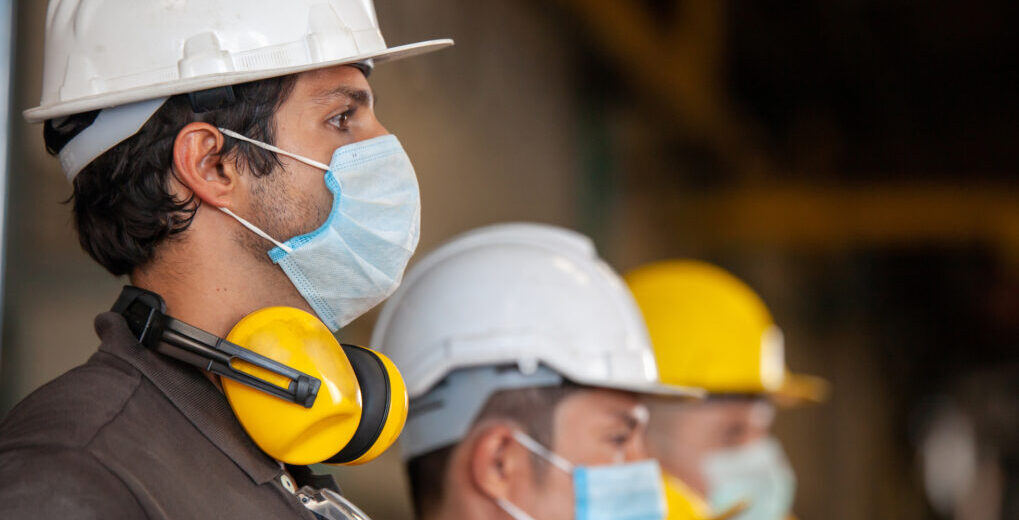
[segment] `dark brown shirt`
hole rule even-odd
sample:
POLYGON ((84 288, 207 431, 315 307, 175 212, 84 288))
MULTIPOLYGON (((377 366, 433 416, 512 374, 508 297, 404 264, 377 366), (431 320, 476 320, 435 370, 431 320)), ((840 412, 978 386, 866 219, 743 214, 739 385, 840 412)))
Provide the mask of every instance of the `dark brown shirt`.
MULTIPOLYGON (((0 518, 163 519, 256 519, 315 518, 283 484, 285 472, 253 443, 236 420, 224 395, 198 370, 144 348, 135 340, 122 317, 111 312, 98 315, 94 324, 101 340, 99 350, 85 363, 40 388, 17 405, 0 424, 0 518)), ((313 476, 305 467, 289 468, 298 488, 306 484, 316 487, 334 487, 331 477, 313 476)))

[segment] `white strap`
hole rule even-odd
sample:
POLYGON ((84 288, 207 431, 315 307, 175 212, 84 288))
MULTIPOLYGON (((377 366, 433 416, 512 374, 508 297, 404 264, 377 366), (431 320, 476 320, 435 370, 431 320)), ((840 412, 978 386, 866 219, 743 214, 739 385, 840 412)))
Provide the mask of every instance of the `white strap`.
POLYGON ((550 463, 567 473, 572 473, 573 468, 573 464, 561 456, 553 452, 541 444, 525 433, 519 430, 514 430, 513 435, 514 439, 523 446, 537 455, 545 459, 550 463))
POLYGON ((137 133, 151 117, 165 102, 168 98, 164 97, 102 109, 91 124, 66 143, 58 154, 61 165, 69 181, 73 181, 77 174, 94 160, 118 144, 137 133))
POLYGON ((508 500, 501 498, 496 498, 495 501, 496 505, 502 509, 506 513, 514 520, 533 520, 535 519, 520 508, 508 500))
POLYGON ((226 135, 252 144, 256 146, 275 153, 286 156, 308 165, 325 171, 329 171, 329 166, 320 162, 286 151, 272 145, 255 140, 233 131, 225 128, 218 128, 222 133, 226 135))
POLYGON ((279 242, 251 223, 237 215, 227 208, 223 207, 219 207, 220 210, 234 218, 245 227, 261 237, 271 242, 275 245, 289 254, 293 252, 293 249, 283 243, 279 242))

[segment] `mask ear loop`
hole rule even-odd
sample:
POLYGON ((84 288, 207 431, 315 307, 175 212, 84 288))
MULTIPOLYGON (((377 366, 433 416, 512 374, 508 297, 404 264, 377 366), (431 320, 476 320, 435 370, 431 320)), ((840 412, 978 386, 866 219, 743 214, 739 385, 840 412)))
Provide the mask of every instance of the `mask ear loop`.
MULTIPOLYGON (((329 166, 314 160, 295 154, 286 151, 272 145, 255 140, 233 131, 222 127, 217 127, 223 134, 231 137, 251 144, 274 153, 288 157, 318 169, 325 171, 329 171, 329 166)), ((293 249, 286 245, 276 240, 260 229, 225 207, 220 207, 219 209, 232 217, 245 227, 259 236, 269 241, 287 253, 293 253, 293 249)))
POLYGON ((224 207, 219 207, 220 210, 232 217, 245 227, 259 236, 269 241, 284 251, 289 254, 293 252, 292 248, 278 241, 248 221, 237 215, 229 209, 224 207))
POLYGON ((519 443, 533 453, 541 457, 550 463, 568 474, 573 474, 574 465, 566 459, 550 450, 525 433, 519 430, 513 430, 513 438, 519 443))
POLYGON ((283 156, 285 156, 324 171, 329 171, 329 166, 325 164, 281 149, 275 146, 252 139, 231 130, 219 127, 219 129, 223 134, 248 143, 283 156))
POLYGON ((508 500, 501 498, 496 498, 495 501, 496 505, 509 515, 514 520, 533 520, 535 519, 520 508, 508 500))

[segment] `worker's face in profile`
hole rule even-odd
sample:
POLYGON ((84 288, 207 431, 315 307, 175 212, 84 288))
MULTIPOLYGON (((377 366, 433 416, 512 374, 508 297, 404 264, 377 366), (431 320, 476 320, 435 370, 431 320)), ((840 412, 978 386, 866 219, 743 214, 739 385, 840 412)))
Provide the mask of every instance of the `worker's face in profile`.
MULTIPOLYGON (((550 449, 574 464, 588 466, 614 464, 649 458, 644 439, 648 415, 647 408, 632 394, 612 390, 590 389, 576 392, 565 398, 557 407, 553 417, 554 441, 550 449)), ((545 462, 538 462, 530 483, 523 487, 529 496, 516 498, 517 504, 534 517, 544 520, 572 519, 574 514, 573 483, 571 475, 545 462)))
POLYGON ((652 414, 648 433, 652 455, 661 462, 663 470, 677 477, 687 485, 703 495, 708 493, 706 480, 703 474, 704 459, 712 453, 744 446, 769 435, 774 416, 774 404, 762 398, 722 397, 708 399, 701 402, 685 402, 662 400, 655 400, 651 407, 652 414))
MULTIPOLYGON (((389 133, 375 117, 373 92, 364 74, 355 67, 343 65, 299 74, 290 94, 276 111, 275 145, 284 150, 328 165, 336 148, 389 133)), ((251 214, 256 225, 277 239, 283 240, 312 231, 325 222, 331 207, 333 197, 325 185, 323 171, 284 156, 278 156, 284 167, 252 183, 252 197, 256 206, 251 214)), ((253 238, 263 258, 266 244, 253 238)))

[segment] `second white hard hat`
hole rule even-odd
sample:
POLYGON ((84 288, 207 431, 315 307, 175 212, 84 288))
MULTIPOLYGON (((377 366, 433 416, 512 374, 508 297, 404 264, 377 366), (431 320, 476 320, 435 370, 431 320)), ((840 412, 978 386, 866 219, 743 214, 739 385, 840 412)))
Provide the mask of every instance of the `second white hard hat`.
POLYGON ((372 0, 172 0, 150 1, 126 0, 50 0, 47 16, 42 98, 39 106, 23 112, 29 123, 141 101, 371 59, 380 62, 427 52, 451 45, 453 40, 441 39, 388 48, 381 34, 372 0))
POLYGON ((525 374, 535 372, 540 364, 548 367, 575 383, 646 393, 699 395, 699 390, 660 384, 654 355, 640 311, 620 277, 598 257, 589 238, 565 229, 536 224, 503 224, 468 232, 439 247, 409 270, 400 289, 386 303, 374 329, 372 344, 388 355, 403 373, 411 399, 423 395, 453 371, 464 368, 514 364, 525 374))

